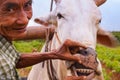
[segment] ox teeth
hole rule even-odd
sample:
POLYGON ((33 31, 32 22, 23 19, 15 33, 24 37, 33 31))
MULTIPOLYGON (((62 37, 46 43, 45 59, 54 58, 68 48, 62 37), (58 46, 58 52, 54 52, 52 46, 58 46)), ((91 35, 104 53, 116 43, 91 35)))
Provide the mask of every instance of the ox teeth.
POLYGON ((76 69, 77 72, 83 73, 87 73, 88 74, 94 72, 94 70, 88 69, 76 69))

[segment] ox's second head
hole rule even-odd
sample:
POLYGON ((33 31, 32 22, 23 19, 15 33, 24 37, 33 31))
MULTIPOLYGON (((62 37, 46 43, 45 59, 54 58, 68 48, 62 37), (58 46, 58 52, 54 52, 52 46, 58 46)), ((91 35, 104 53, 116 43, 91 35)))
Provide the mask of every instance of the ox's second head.
MULTIPOLYGON (((45 20, 47 20, 47 21, 36 19, 36 21, 42 23, 42 25, 44 21, 46 23, 48 22, 56 25, 55 34, 53 38, 53 42, 54 42, 53 46, 55 46, 52 48, 57 48, 62 44, 60 43, 64 43, 65 40, 68 39, 79 42, 90 48, 86 49, 83 51, 79 50, 75 52, 78 53, 82 53, 79 55, 85 56, 83 60, 83 61, 88 59, 88 60, 89 61, 81 64, 77 64, 75 63, 76 66, 84 67, 86 70, 79 71, 82 72, 77 74, 81 75, 82 74, 87 76, 88 75, 95 71, 96 72, 97 61, 95 52, 92 50, 95 50, 96 45, 97 41, 97 39, 99 36, 100 34, 100 38, 99 38, 100 40, 103 35, 108 38, 106 39, 108 40, 106 45, 110 45, 110 42, 111 44, 113 40, 112 39, 108 34, 108 33, 100 29, 99 25, 101 20, 101 15, 99 10, 97 6, 94 1, 95 0, 55 0, 56 4, 56 8, 55 9, 45 20), (92 63, 90 65, 86 64, 88 63, 92 63), (93 59, 91 62, 89 59, 93 59), (95 65, 96 66, 91 66, 91 65, 95 65)), ((82 60, 83 57, 80 56, 82 60)), ((98 41, 101 42, 101 40, 98 41)))

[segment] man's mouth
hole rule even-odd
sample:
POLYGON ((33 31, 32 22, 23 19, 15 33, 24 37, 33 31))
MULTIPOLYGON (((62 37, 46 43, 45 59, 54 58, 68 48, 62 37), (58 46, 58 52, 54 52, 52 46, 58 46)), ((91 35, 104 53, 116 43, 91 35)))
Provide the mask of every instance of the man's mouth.
POLYGON ((19 32, 23 32, 26 31, 26 27, 21 27, 19 28, 14 28, 12 29, 19 32))

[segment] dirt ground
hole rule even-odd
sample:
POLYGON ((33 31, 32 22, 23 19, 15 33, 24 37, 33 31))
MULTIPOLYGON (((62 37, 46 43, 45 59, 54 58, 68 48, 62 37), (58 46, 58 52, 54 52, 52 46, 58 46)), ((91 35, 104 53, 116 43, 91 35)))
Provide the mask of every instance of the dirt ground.
POLYGON ((120 80, 120 72, 115 72, 115 71, 110 69, 105 66, 105 64, 102 64, 102 67, 105 68, 106 73, 112 76, 109 76, 112 78, 109 80, 120 80))
MULTIPOLYGON (((111 73, 111 79, 109 80, 120 80, 120 73, 116 72, 113 70, 106 68, 107 67, 103 64, 102 66, 105 68, 106 72, 107 73, 111 73)), ((18 71, 21 77, 27 77, 31 68, 21 68, 23 69, 19 69, 18 71)))

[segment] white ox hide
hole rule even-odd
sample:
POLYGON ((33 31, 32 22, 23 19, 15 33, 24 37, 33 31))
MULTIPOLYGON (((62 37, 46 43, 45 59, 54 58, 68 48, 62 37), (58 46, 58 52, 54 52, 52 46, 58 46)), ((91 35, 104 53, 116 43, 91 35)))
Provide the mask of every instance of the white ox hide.
MULTIPOLYGON (((57 21, 56 32, 58 32, 54 34, 51 45, 51 50, 59 48, 61 44, 62 43, 67 39, 68 39, 79 42, 87 46, 88 47, 90 47, 95 50, 97 41, 97 34, 104 35, 105 38, 107 38, 106 35, 108 36, 109 35, 108 33, 101 30, 99 26, 100 26, 99 23, 101 19, 101 15, 99 10, 94 1, 92 0, 59 0, 57 1, 56 2, 56 7, 55 9, 52 13, 52 17, 57 17, 57 21), (102 31, 102 33, 100 32, 102 31), (105 36, 104 34, 105 32, 105 36), (57 33, 57 37, 56 35, 57 33), (59 41, 58 39, 59 37, 59 41)), ((44 62, 44 66, 43 68, 43 63, 40 63, 33 66, 28 77, 28 80, 50 80, 49 77, 47 68, 46 61, 44 62)), ((65 61, 57 60, 52 60, 54 68, 55 68, 56 74, 58 78, 58 80, 65 80, 66 76, 70 76, 72 75, 69 70, 67 70, 66 66, 65 61)), ((99 64, 97 68, 97 72, 101 73, 100 74, 95 76, 93 80, 104 80, 102 74, 102 70, 101 65, 98 59, 99 64)), ((109 40, 108 38, 107 45, 111 44, 109 40)), ((42 49, 42 53, 45 49, 45 48, 44 46, 42 49)), ((48 18, 47 16, 47 20, 50 19, 50 15, 48 18)), ((98 42, 102 42, 99 40, 98 40, 98 42)), ((99 39, 101 39, 101 35, 100 37, 99 39)), ((54 21, 53 23, 55 23, 54 21)), ((104 42, 103 43, 104 45, 104 42)))

